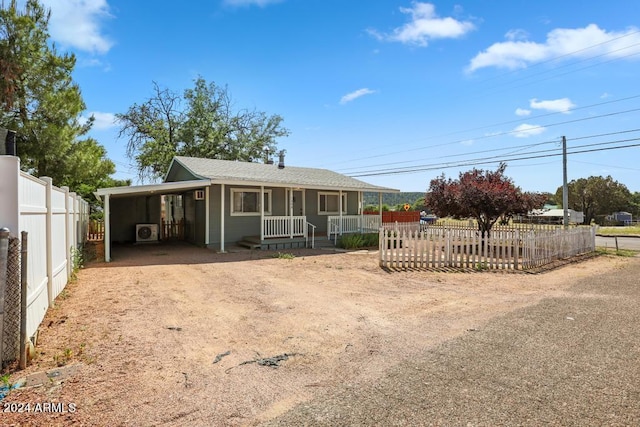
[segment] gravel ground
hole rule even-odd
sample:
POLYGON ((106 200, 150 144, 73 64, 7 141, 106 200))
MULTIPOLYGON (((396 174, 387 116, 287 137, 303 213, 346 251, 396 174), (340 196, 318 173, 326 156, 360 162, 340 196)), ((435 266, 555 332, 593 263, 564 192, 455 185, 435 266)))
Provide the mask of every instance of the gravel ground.
POLYGON ((263 424, 267 426, 297 426, 302 425, 333 426, 387 425, 520 426, 558 425, 563 426, 638 426, 640 420, 640 258, 636 258, 614 273, 579 278, 564 296, 544 299, 537 304, 497 317, 478 330, 469 329, 463 336, 445 342, 395 367, 378 380, 362 385, 344 384, 340 391, 322 396, 297 406, 282 416, 263 424))

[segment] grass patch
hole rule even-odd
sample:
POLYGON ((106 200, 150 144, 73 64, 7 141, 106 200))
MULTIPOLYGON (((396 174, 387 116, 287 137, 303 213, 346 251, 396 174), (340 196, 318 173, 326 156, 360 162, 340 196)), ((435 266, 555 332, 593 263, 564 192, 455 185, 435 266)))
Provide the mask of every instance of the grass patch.
POLYGON ((633 257, 635 256, 640 252, 638 251, 622 249, 616 251, 615 249, 605 248, 596 248, 596 253, 600 255, 611 255, 625 257, 633 257))
POLYGON ((372 247, 377 247, 379 243, 379 237, 378 233, 355 233, 343 235, 337 243, 338 247, 346 249, 354 249, 372 247))
POLYGON ((598 234, 617 235, 640 235, 640 226, 622 226, 618 227, 599 227, 598 234))
POLYGON ((282 259, 286 259, 290 260, 295 258, 295 255, 291 253, 287 253, 279 252, 275 255, 274 254, 274 258, 282 259))

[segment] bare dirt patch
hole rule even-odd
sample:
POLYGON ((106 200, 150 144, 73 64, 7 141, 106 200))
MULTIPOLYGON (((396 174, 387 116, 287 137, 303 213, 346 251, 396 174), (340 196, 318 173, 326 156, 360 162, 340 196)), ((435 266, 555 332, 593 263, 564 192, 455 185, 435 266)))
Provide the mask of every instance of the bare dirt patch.
POLYGON ((61 385, 14 391, 2 402, 51 402, 74 403, 78 409, 72 413, 3 414, 3 423, 43 425, 256 425, 279 415, 301 402, 330 393, 347 384, 363 384, 383 377, 389 369, 450 338, 481 329, 488 319, 537 302, 544 297, 562 295, 576 279, 617 269, 627 260, 603 257, 567 266, 539 275, 480 273, 386 272, 378 267, 376 253, 360 252, 338 253, 316 250, 293 251, 295 258, 279 257, 277 252, 248 252, 221 254, 193 247, 148 246, 116 249, 114 262, 89 264, 50 310, 40 330, 38 356, 26 372, 14 374, 11 380, 61 364, 80 364, 76 374, 61 385))

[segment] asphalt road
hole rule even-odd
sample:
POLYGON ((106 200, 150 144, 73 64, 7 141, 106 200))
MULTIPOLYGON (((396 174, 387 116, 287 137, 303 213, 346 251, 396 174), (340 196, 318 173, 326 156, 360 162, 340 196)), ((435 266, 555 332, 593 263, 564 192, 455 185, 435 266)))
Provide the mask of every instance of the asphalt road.
POLYGON ((640 289, 637 278, 640 273, 640 258, 632 258, 620 269, 597 276, 577 277, 574 285, 565 296, 544 299, 538 304, 497 317, 482 328, 427 350, 420 356, 396 366, 376 383, 357 386, 346 384, 341 390, 299 405, 280 417, 264 424, 270 426, 496 426, 625 426, 640 425, 640 310, 640 289))
MULTIPOLYGON (((636 250, 640 250, 640 238, 636 237, 617 237, 619 249, 636 250)), ((596 246, 599 247, 616 248, 615 237, 608 237, 596 236, 596 246)))

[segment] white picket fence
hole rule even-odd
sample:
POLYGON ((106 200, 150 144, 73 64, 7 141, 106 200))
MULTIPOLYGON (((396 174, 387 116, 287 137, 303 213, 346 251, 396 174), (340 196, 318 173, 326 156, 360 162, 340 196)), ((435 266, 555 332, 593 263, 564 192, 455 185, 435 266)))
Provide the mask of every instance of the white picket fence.
POLYGON ((392 269, 442 269, 447 268, 485 270, 526 270, 543 266, 557 260, 595 251, 595 227, 582 227, 565 230, 561 228, 522 231, 518 229, 509 230, 502 227, 491 231, 490 237, 482 238, 477 229, 468 227, 458 227, 454 228, 431 226, 422 229, 412 230, 407 227, 382 227, 379 232, 379 254, 381 267, 392 269))
POLYGON ((27 337, 34 335, 47 310, 66 285, 72 273, 74 251, 86 240, 89 218, 89 204, 66 187, 60 188, 54 187, 50 178, 36 178, 20 170, 19 158, 11 156, 0 156, 0 194, 2 198, 0 205, 0 227, 7 227, 12 235, 19 236, 22 231, 28 232, 27 281, 27 337))
POLYGON ((327 216, 327 238, 330 239, 332 235, 339 235, 351 233, 359 233, 376 232, 381 226, 381 220, 379 215, 366 215, 362 214, 360 215, 353 215, 331 216, 327 216))

